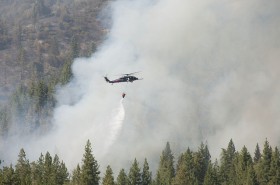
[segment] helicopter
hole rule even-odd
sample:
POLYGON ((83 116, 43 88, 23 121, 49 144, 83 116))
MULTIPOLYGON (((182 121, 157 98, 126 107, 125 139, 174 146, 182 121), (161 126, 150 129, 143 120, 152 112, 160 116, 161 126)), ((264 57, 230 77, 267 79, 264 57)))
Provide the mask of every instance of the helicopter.
POLYGON ((104 77, 106 81, 107 82, 112 84, 116 83, 127 82, 131 82, 131 83, 136 80, 142 80, 143 78, 140 79, 132 75, 133 74, 138 73, 140 72, 132 72, 134 73, 122 74, 122 77, 119 78, 111 81, 111 80, 108 79, 107 76, 104 77))

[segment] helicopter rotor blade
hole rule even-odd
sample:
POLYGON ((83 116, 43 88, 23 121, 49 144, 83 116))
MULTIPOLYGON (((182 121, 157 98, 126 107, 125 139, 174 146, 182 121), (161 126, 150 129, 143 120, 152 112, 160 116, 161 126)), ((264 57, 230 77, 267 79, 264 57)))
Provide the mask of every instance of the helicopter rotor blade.
POLYGON ((126 74, 122 74, 122 75, 126 75, 126 76, 134 74, 141 72, 142 71, 139 71, 135 72, 126 74))

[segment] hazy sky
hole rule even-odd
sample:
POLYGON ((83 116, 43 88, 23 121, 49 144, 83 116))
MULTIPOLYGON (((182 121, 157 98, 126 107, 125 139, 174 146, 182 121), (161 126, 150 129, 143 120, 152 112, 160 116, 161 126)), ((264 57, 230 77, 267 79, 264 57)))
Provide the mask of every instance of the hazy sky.
POLYGON ((253 154, 257 141, 262 146, 266 138, 274 146, 279 145, 280 134, 280 87, 279 83, 280 63, 280 0, 267 1, 263 0, 203 0, 199 1, 189 0, 119 0, 112 3, 108 9, 112 16, 112 26, 106 40, 90 58, 77 58, 73 65, 74 78, 71 83, 58 89, 57 96, 59 104, 55 111, 54 128, 47 136, 25 145, 18 142, 18 148, 14 148, 16 157, 20 147, 26 148, 27 156, 38 158, 40 152, 48 151, 59 154, 60 158, 71 168, 81 161, 87 139, 91 139, 93 151, 103 170, 109 163, 115 170, 128 165, 136 158, 142 164, 146 156, 152 168, 156 168, 159 157, 167 141, 176 155, 190 147, 195 151, 201 142, 207 142, 213 158, 219 157, 222 148, 226 147, 231 137, 238 150, 245 144, 253 154), (135 75, 145 79, 127 84, 118 84, 112 85, 105 83, 103 76, 107 74, 110 79, 117 78, 117 74, 142 71, 135 75), (108 151, 105 146, 112 141, 112 121, 117 115, 122 115, 123 121, 114 134, 114 142, 108 151), (125 91, 127 95, 120 105, 121 93, 125 91))

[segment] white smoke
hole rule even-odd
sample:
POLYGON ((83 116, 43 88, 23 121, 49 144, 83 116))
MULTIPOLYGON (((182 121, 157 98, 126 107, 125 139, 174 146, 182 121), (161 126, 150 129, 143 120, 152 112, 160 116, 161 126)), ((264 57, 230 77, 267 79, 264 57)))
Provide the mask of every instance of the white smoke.
POLYGON ((208 143, 212 156, 218 157, 222 148, 227 146, 228 142, 232 138, 238 150, 245 144, 252 152, 257 142, 261 143, 267 138, 272 145, 279 145, 280 95, 279 75, 280 41, 279 33, 280 29, 280 1, 274 0, 268 2, 263 0, 233 1, 209 0, 196 1, 186 0, 119 0, 113 2, 111 6, 113 24, 107 39, 92 57, 76 59, 72 67, 75 78, 66 86, 58 89, 57 94, 58 106, 55 111, 53 131, 43 138, 26 139, 26 143, 14 139, 17 145, 12 149, 4 146, 5 152, 15 159, 20 147, 24 147, 28 155, 34 155, 33 159, 37 159, 40 152, 48 151, 59 154, 70 168, 75 166, 81 161, 85 143, 89 138, 93 146, 93 152, 103 169, 109 164, 115 169, 128 166, 135 157, 141 162, 146 156, 149 163, 155 170, 161 151, 168 140, 175 154, 184 151, 188 146, 195 149, 203 141, 208 143), (121 127, 113 131, 109 129, 112 118, 111 113, 117 107, 123 91, 127 94, 124 107, 126 115, 121 127), (107 74, 111 80, 115 74, 129 73, 136 71, 143 71, 136 75, 145 79, 127 84, 119 84, 111 85, 106 83, 102 76, 107 74), (112 143, 109 148, 107 143, 112 143))

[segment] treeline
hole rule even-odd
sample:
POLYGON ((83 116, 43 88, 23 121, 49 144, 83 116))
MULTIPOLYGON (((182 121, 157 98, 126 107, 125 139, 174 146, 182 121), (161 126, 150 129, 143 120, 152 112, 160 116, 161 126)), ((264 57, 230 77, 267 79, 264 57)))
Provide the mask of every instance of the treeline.
POLYGON ((45 155, 41 155, 37 161, 29 162, 23 149, 20 150, 16 165, 5 166, 0 169, 0 184, 14 184, 27 185, 32 184, 37 185, 58 185, 62 184, 75 185, 96 185, 100 184, 105 185, 226 185, 239 185, 243 184, 250 185, 275 185, 280 184, 280 153, 276 146, 273 150, 266 139, 263 146, 262 153, 257 143, 253 157, 244 146, 240 151, 236 151, 233 141, 231 139, 226 149, 222 149, 220 160, 216 160, 212 161, 207 145, 203 143, 198 147, 197 151, 193 151, 189 148, 179 156, 176 163, 168 141, 161 155, 156 174, 152 175, 148 162, 145 157, 143 166, 140 166, 136 157, 127 172, 124 168, 114 175, 112 168, 108 165, 105 173, 102 175, 99 170, 99 165, 93 154, 90 141, 87 141, 82 161, 70 174, 65 164, 56 154, 53 158, 48 151, 45 155))

